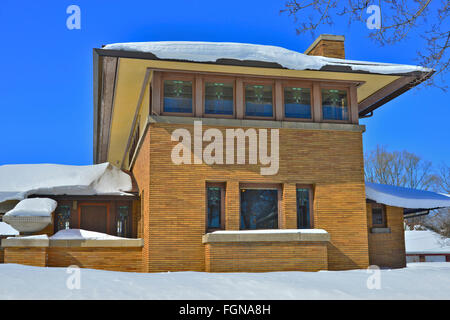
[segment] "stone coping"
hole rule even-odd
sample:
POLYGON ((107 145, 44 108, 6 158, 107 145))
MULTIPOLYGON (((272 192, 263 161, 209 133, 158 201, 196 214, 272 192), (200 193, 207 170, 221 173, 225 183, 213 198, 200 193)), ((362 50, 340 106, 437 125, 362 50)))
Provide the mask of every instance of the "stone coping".
POLYGON ((285 230, 277 230, 277 232, 271 232, 267 230, 261 231, 223 231, 208 233, 203 236, 202 241, 204 244, 211 243, 246 242, 312 242, 310 241, 319 242, 326 242, 330 241, 330 235, 325 230, 315 229, 307 229, 295 230, 287 229, 285 230))
POLYGON ((149 123, 185 124, 193 125, 195 121, 202 121, 202 124, 208 126, 246 127, 253 128, 295 129, 314 130, 346 131, 357 132, 365 132, 365 125, 361 125, 345 123, 325 123, 311 122, 289 121, 258 120, 242 119, 212 118, 182 117, 184 116, 164 116, 150 115, 148 118, 149 123))
POLYGON ((100 247, 105 248, 128 247, 143 247, 144 243, 143 239, 128 239, 124 240, 120 239, 96 240, 81 240, 77 239, 67 240, 57 239, 59 240, 45 239, 22 239, 19 237, 15 238, 7 239, 1 239, 1 246, 4 247, 61 247, 65 248, 84 247, 100 247))

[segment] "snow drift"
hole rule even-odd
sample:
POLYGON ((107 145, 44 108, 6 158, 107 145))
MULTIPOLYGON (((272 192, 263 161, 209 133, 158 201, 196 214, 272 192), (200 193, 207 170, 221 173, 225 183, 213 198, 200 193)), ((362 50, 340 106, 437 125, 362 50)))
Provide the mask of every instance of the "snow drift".
POLYGON ((47 198, 31 198, 22 200, 11 210, 6 213, 5 216, 32 216, 49 217, 56 208, 58 203, 54 200, 47 198))
POLYGON ((66 230, 61 230, 56 233, 48 239, 55 240, 117 240, 117 239, 121 240, 125 240, 129 239, 110 235, 103 233, 91 231, 80 229, 64 229, 66 230))
POLYGON ((66 194, 75 195, 120 194, 123 194, 131 190, 132 186, 131 177, 117 168, 108 163, 103 163, 95 165, 79 166, 48 164, 40 164, 6 165, 0 166, 0 202, 11 200, 22 200, 32 194, 39 195, 62 195, 66 194))
POLYGON ((115 50, 151 53, 160 59, 179 60, 197 62, 216 62, 221 59, 230 59, 242 61, 258 61, 272 63, 276 63, 287 69, 300 70, 319 70, 325 66, 339 66, 348 67, 356 71, 362 71, 371 73, 386 74, 400 74, 418 71, 425 72, 432 70, 418 66, 394 64, 358 61, 307 55, 280 47, 274 46, 239 43, 223 42, 203 42, 181 41, 161 41, 159 42, 136 42, 108 44, 102 48, 106 50, 115 50))
POLYGON ((427 254, 435 253, 433 254, 444 253, 450 253, 450 238, 445 238, 438 234, 432 231, 428 230, 415 230, 411 231, 405 231, 405 246, 407 254, 427 254))

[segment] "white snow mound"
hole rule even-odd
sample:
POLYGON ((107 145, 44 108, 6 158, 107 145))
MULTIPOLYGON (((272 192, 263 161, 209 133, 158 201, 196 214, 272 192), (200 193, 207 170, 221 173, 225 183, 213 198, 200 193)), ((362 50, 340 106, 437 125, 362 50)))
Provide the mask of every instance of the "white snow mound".
POLYGON ((129 238, 124 238, 110 235, 103 233, 91 231, 80 229, 66 229, 59 231, 49 238, 51 240, 120 240, 126 240, 129 238))
POLYGON ((231 59, 243 61, 259 61, 271 63, 277 63, 285 68, 296 70, 319 70, 326 65, 333 66, 344 66, 349 67, 353 70, 363 71, 373 73, 386 74, 407 73, 417 71, 428 72, 432 70, 418 66, 382 63, 359 61, 331 58, 319 56, 311 56, 277 46, 224 42, 206 42, 184 41, 161 41, 159 42, 135 42, 108 44, 102 48, 106 50, 115 50, 151 53, 160 59, 181 60, 197 62, 216 62, 220 59, 231 59))
POLYGON ((416 230, 412 231, 405 231, 405 244, 406 254, 436 253, 450 253, 450 238, 445 238, 440 235, 439 234, 429 230, 416 230))
POLYGON ((0 166, 0 202, 11 200, 22 200, 32 194, 39 195, 62 195, 66 194, 75 195, 120 194, 131 190, 132 186, 131 177, 117 168, 108 163, 83 166, 62 165, 54 164, 34 164, 6 165, 0 166))
POLYGON ((57 203, 55 200, 47 198, 31 198, 25 199, 20 201, 14 208, 6 213, 5 216, 37 216, 46 217, 51 216, 52 212, 56 209, 57 203))
POLYGON ((450 207, 450 196, 443 194, 433 192, 395 186, 365 182, 366 197, 369 199, 386 205, 412 209, 432 209, 437 208, 450 207))
POLYGON ((0 222, 0 236, 6 236, 19 235, 19 232, 11 226, 5 222, 0 222))

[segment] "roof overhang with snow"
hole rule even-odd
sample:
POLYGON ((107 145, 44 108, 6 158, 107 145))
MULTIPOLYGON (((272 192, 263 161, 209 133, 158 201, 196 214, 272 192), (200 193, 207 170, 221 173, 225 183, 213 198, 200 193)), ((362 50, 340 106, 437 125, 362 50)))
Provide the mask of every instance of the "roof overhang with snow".
POLYGON ((428 210, 440 208, 450 207, 450 196, 448 195, 434 192, 407 188, 381 184, 366 182, 365 186, 366 194, 366 198, 375 202, 391 206, 399 207, 407 209, 413 209, 428 210))
POLYGON ((141 43, 121 43, 108 45, 100 49, 94 49, 94 163, 107 161, 108 157, 103 154, 109 150, 99 150, 104 143, 109 143, 113 109, 117 107, 115 100, 117 91, 135 84, 139 91, 146 77, 147 70, 183 71, 209 73, 215 73, 293 79, 310 79, 339 81, 356 84, 357 88, 359 115, 362 117, 428 78, 432 74, 431 70, 416 66, 348 60, 307 55, 280 47, 237 43, 181 42, 145 42, 141 43))

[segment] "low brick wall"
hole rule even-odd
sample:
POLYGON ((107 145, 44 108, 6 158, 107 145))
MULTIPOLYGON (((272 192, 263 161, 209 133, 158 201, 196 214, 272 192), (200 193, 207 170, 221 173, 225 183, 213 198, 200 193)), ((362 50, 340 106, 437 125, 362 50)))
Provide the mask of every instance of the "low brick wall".
POLYGON ((141 239, 125 240, 41 240, 35 240, 15 238, 13 239, 2 240, 2 244, 4 253, 4 263, 14 263, 33 266, 63 267, 67 267, 71 265, 76 265, 83 268, 88 268, 115 271, 142 272, 142 249, 143 243, 141 239))
POLYGON ((256 235, 253 233, 246 238, 239 236, 234 239, 223 234, 215 240, 210 237, 204 237, 205 249, 205 268, 207 272, 260 272, 283 271, 316 271, 328 269, 328 263, 327 248, 329 241, 329 234, 310 236, 304 237, 304 239, 287 234, 266 234, 256 235))

